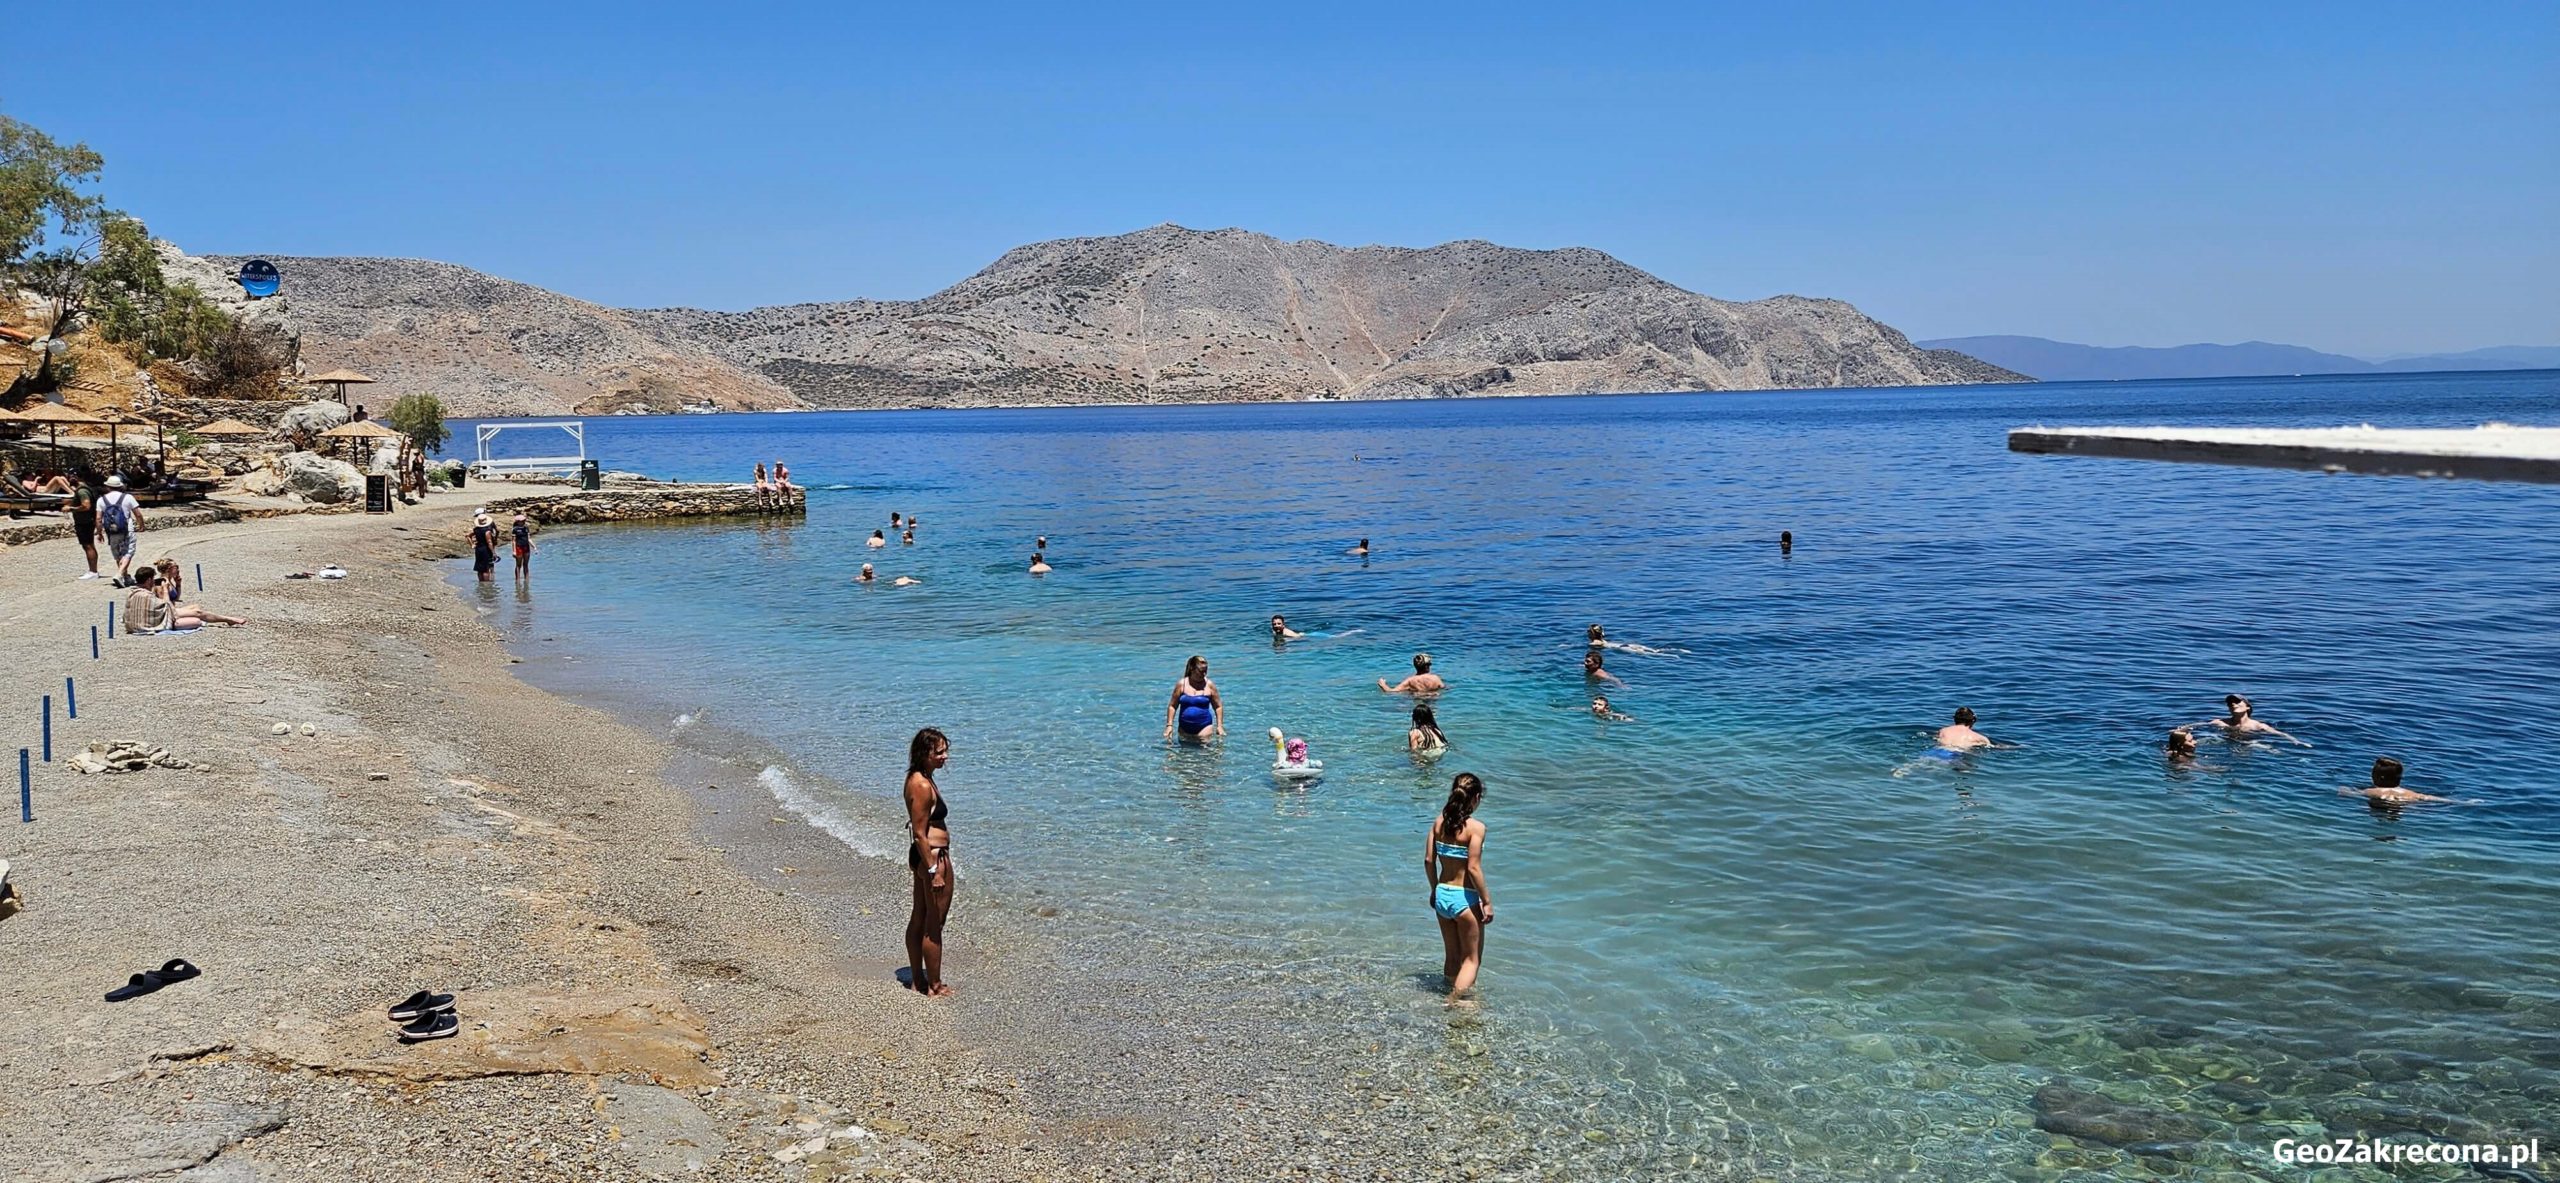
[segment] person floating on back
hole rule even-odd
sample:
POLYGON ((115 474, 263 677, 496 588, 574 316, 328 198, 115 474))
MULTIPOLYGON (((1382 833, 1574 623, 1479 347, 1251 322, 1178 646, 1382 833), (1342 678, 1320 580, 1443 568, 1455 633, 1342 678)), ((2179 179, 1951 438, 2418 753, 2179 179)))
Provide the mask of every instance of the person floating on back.
POLYGON ((1417 653, 1412 660, 1414 673, 1391 687, 1383 678, 1378 680, 1378 686, 1383 692, 1425 694, 1436 693, 1445 689, 1445 680, 1431 671, 1432 657, 1427 653, 1417 653))
POLYGON ((2312 745, 2255 718, 2252 704, 2248 699, 2235 693, 2226 696, 2227 717, 2208 720, 2190 726, 2219 728, 2227 738, 2236 741, 2263 736, 2272 736, 2306 747, 2312 745))
POLYGON ((2373 764, 2370 775, 2371 786, 2362 788, 2343 788, 2338 791, 2343 795, 2362 797, 2379 809, 2417 802, 2450 803, 2452 799, 2420 793, 2401 787, 2404 771, 2403 763, 2391 757, 2379 757, 2373 764))

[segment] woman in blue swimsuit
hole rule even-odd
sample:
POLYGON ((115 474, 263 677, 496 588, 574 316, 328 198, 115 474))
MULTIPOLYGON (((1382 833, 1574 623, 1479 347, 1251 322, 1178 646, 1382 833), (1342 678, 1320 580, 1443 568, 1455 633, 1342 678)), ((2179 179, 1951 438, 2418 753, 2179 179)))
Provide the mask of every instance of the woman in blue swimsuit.
POLYGON ((1493 910, 1480 861, 1486 826, 1472 816, 1483 795, 1483 783, 1474 773, 1457 773, 1447 800, 1426 837, 1425 869, 1431 888, 1431 903, 1444 943, 1444 973, 1452 1001, 1472 988, 1481 962, 1484 927, 1493 921, 1493 910))
POLYGON ((1184 739, 1201 741, 1224 735, 1223 706, 1214 683, 1207 676, 1208 664, 1203 656, 1194 655, 1188 659, 1183 676, 1178 680, 1168 703, 1164 736, 1170 740, 1178 727, 1184 739))

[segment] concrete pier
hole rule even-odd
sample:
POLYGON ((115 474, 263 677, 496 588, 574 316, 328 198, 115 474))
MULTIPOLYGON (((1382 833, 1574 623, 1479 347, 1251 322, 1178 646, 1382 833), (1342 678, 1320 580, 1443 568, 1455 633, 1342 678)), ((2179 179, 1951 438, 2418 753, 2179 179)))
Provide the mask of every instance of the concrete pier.
POLYGON ((2560 428, 2490 424, 2469 429, 2381 429, 2369 425, 2337 428, 2021 427, 2008 433, 2011 451, 2263 466, 2384 475, 2404 475, 2560 483, 2560 428))

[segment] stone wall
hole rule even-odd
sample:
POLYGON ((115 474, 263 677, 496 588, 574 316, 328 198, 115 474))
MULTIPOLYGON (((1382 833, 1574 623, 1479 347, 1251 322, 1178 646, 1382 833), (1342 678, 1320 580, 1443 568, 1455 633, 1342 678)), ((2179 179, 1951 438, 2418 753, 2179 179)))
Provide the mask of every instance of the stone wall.
POLYGON ((303 403, 303 399, 241 400, 174 398, 162 400, 159 408, 174 417, 174 421, 189 428, 223 418, 231 418, 250 425, 273 431, 284 414, 303 403))
POLYGON ((553 492, 496 499, 484 503, 492 515, 510 515, 520 509, 543 524, 627 521, 711 516, 805 515, 805 490, 795 489, 778 505, 767 507, 751 485, 726 484, 637 484, 586 492, 553 492))
MULTIPOLYGON (((210 500, 183 507, 144 507, 146 529, 138 543, 147 557, 150 553, 150 538, 159 531, 224 521, 248 520, 300 513, 342 513, 358 511, 360 505, 246 508, 210 500)), ((73 532, 67 515, 33 514, 19 519, 0 518, 0 546, 16 546, 45 540, 71 538, 73 532)), ((99 545, 102 562, 106 561, 106 549, 102 539, 99 545)))

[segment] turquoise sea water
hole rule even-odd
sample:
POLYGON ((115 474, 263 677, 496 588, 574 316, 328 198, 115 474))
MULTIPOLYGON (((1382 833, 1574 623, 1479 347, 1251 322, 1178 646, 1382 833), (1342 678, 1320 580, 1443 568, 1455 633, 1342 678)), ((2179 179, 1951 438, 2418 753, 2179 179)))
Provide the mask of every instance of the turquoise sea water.
MULTIPOLYGON (((2267 1156, 2278 1137, 2542 1138, 2560 1146, 2560 489, 2011 454, 2001 431, 2030 423, 2560 424, 2560 373, 1367 404, 591 419, 589 448, 609 466, 689 479, 736 479, 779 456, 812 491, 806 523, 562 529, 546 536, 530 602, 497 591, 489 607, 529 653, 575 651, 573 688, 667 722, 681 716, 752 735, 779 755, 768 784, 867 856, 903 852, 893 803, 907 735, 931 724, 954 738, 944 786, 976 900, 1056 905, 1059 927, 1255 1006, 1276 1000, 1403 1074, 1554 1134, 1609 1175, 1729 1169, 1813 1178, 2303 1178, 2267 1156), (1423 829, 1457 769, 1486 778, 1487 868, 1500 911, 1458 1075, 1431 983, 1440 957, 1419 865, 1423 829), (2167 728, 2215 716, 2229 690, 2314 747, 2206 744, 2201 768, 2171 772, 2157 753, 2167 728), (1207 655, 1231 716, 1222 750, 1161 743, 1164 698, 1191 653, 1207 655), (1405 755, 1406 701, 1377 691, 1419 649, 1451 680, 1437 707, 1453 750, 1429 763, 1405 755), (2335 794, 2384 753, 2407 762, 2410 787, 2467 801, 2383 815, 2335 794), (1589 718, 1581 632, 1590 623, 1670 656, 1608 655, 1624 724, 1589 718), (1929 732, 1962 704, 2012 750, 1917 766, 1929 732), (2034 1126, 2040 1114, 2115 1106, 2135 1136, 2069 1144, 2034 1126), (1271 726, 1309 739, 1325 777, 1287 786, 1269 775, 1271 726), (893 511, 923 515, 917 546, 862 547, 893 511), (1264 623, 1277 610, 1312 638, 1275 648, 1264 623), (852 586, 861 561, 922 586, 852 586), (1041 533, 1055 574, 1021 573, 1041 533)), ((2459 1178, 2463 1171, 2359 1168, 2332 1178, 2459 1178)))

